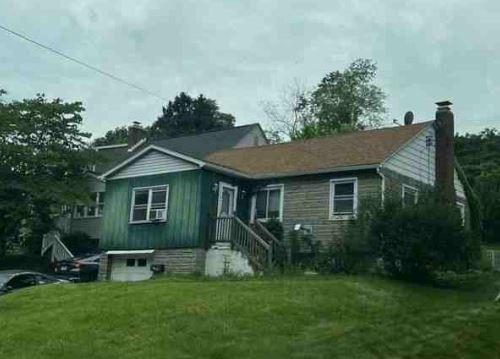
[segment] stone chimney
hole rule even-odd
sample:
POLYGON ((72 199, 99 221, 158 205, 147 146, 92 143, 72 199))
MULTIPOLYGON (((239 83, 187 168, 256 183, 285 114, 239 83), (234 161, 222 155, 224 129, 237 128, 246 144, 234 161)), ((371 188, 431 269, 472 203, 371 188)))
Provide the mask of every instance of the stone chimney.
POLYGON ((146 131, 142 126, 140 122, 136 121, 134 121, 132 125, 129 127, 128 136, 128 148, 132 147, 136 144, 141 140, 145 138, 146 138, 146 131))
POLYGON ((436 186, 443 200, 451 204, 455 204, 456 198, 454 183, 454 115, 450 107, 453 104, 449 101, 436 102, 437 108, 435 119, 436 151, 436 165, 435 170, 436 186))

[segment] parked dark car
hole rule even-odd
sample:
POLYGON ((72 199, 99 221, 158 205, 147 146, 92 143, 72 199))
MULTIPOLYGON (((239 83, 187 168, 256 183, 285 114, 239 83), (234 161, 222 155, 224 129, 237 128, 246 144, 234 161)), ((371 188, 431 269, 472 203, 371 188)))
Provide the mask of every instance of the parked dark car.
POLYGON ((68 260, 63 260, 56 263, 54 268, 54 272, 58 275, 63 276, 72 281, 79 281, 83 282, 92 281, 96 280, 98 275, 100 254, 94 254, 96 253, 79 256, 68 260))
POLYGON ((67 280, 61 279, 48 275, 36 272, 27 271, 23 270, 4 270, 0 272, 0 295, 2 295, 25 288, 32 286, 41 285, 54 284, 67 283, 67 280))

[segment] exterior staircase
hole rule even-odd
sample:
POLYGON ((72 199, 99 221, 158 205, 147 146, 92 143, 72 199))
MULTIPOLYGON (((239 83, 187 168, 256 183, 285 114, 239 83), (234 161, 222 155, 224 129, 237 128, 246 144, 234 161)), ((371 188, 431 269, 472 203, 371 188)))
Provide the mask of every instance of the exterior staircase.
POLYGON ((272 234, 260 221, 256 220, 256 221, 250 225, 254 232, 267 242, 271 247, 273 256, 272 259, 272 264, 274 268, 279 267, 283 267, 287 263, 288 259, 288 252, 285 245, 272 234))
POLYGON ((248 259, 255 271, 263 271, 272 267, 272 260, 273 256, 272 251, 272 247, 240 219, 236 216, 230 217, 218 217, 216 221, 215 242, 229 242, 234 249, 244 254, 248 259))
POLYGON ((51 262, 59 261, 67 259, 70 259, 74 257, 70 250, 68 249, 60 239, 60 233, 57 231, 53 231, 45 234, 42 241, 41 256, 45 255, 46 252, 50 250, 50 254, 51 262))

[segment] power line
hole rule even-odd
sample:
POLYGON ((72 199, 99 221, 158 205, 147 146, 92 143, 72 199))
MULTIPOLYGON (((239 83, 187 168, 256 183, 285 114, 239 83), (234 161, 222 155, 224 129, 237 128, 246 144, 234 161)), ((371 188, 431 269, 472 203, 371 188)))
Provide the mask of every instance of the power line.
POLYGON ((1 29, 15 36, 22 38, 22 39, 38 46, 57 55, 64 57, 66 59, 76 63, 89 69, 99 73, 111 79, 148 94, 164 101, 168 101, 169 100, 156 93, 134 84, 130 82, 98 68, 75 58, 65 54, 48 46, 38 42, 22 34, 10 29, 0 25, 0 29, 1 29))

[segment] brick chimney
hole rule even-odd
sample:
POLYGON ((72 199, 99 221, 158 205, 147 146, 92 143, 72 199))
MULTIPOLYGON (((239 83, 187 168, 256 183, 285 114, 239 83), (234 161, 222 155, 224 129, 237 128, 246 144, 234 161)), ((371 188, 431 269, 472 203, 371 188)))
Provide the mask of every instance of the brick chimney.
POLYGON ((142 126, 140 122, 136 121, 134 121, 132 125, 128 128, 128 146, 129 148, 133 146, 143 139, 146 138, 146 131, 142 126))
POLYGON ((455 204, 456 198, 454 183, 454 115, 450 107, 453 104, 449 101, 436 102, 437 108, 435 119, 436 149, 436 165, 435 170, 436 186, 441 196, 442 200, 451 204, 455 204))

